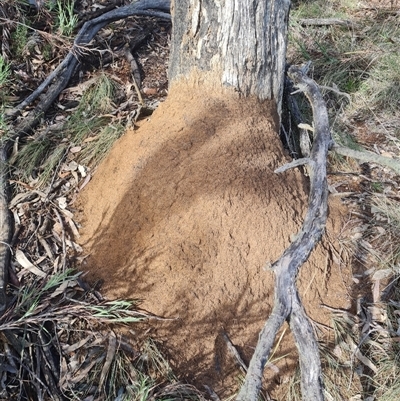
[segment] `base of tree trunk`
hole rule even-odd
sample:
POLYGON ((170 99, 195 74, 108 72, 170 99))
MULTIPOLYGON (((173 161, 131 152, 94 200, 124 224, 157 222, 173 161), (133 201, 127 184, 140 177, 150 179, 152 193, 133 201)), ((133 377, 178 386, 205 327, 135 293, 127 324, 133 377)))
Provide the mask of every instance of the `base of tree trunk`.
MULTIPOLYGON (((239 370, 224 338, 226 333, 246 363, 250 360, 260 331, 272 309, 274 290, 273 272, 264 270, 266 261, 274 262, 288 246, 301 225, 306 208, 308 184, 302 174, 294 170, 278 175, 273 172, 287 160, 279 138, 274 103, 242 98, 235 92, 209 83, 213 79, 199 75, 192 79, 175 82, 165 103, 136 131, 127 133, 117 144, 81 196, 83 235, 81 243, 90 256, 84 269, 90 272, 90 279, 104 279, 103 291, 111 298, 126 297, 143 299, 142 307, 156 314, 176 320, 150 324, 150 335, 159 340, 163 340, 179 376, 199 386, 208 385, 222 398, 237 392, 239 370)), ((309 314, 318 322, 329 324, 329 317, 321 314, 320 303, 345 307, 345 289, 337 268, 332 268, 322 247, 318 247, 305 267, 309 271, 299 275, 299 286, 309 314), (326 288, 326 298, 321 299, 316 290, 322 287, 326 288)), ((287 329, 273 358, 289 355, 286 359, 272 362, 265 371, 265 383, 268 389, 279 393, 277 382, 285 382, 293 374, 298 358, 292 337, 287 329)))

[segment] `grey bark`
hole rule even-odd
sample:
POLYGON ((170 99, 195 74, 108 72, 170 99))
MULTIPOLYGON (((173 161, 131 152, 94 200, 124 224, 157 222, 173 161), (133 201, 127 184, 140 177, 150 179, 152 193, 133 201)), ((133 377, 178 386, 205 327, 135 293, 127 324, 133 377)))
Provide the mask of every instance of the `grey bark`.
POLYGON ((8 169, 7 156, 7 152, 5 148, 1 146, 0 149, 0 316, 4 313, 7 303, 6 289, 8 282, 8 269, 10 258, 10 246, 13 230, 13 221, 11 213, 8 207, 8 202, 9 194, 7 178, 8 169))
POLYGON ((287 39, 287 24, 290 4, 290 0, 173 0, 171 10, 173 21, 173 30, 169 74, 170 82, 182 76, 188 76, 195 67, 201 71, 213 71, 220 74, 221 84, 230 86, 246 96, 252 95, 257 96, 260 100, 275 99, 279 109, 282 97, 287 39))
POLYGON ((400 174, 400 163, 398 160, 391 158, 379 155, 370 151, 364 149, 362 150, 356 150, 335 144, 332 145, 331 150, 341 155, 350 157, 359 160, 363 162, 367 162, 379 164, 382 166, 389 168, 398 174, 400 174))

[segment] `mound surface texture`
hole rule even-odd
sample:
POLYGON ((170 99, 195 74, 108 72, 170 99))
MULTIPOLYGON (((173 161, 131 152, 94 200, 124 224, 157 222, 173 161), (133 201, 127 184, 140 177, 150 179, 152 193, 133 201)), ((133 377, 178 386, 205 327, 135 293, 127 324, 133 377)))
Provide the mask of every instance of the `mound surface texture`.
MULTIPOLYGON (((81 243, 90 255, 85 266, 91 280, 104 280, 103 289, 108 298, 125 297, 143 299, 141 307, 157 315, 175 319, 149 324, 150 333, 156 340, 164 342, 171 361, 180 376, 198 385, 205 384, 212 386, 219 395, 231 395, 238 383, 238 372, 225 344, 224 333, 228 334, 246 361, 251 357, 259 332, 271 310, 273 299, 274 277, 264 266, 278 258, 300 227, 307 205, 307 184, 300 172, 291 170, 277 176, 273 170, 288 161, 277 134, 277 119, 270 104, 242 98, 227 90, 223 93, 208 88, 174 84, 166 101, 153 115, 150 120, 121 138, 80 197, 83 229, 81 243)), ((329 322, 320 307, 321 302, 337 308, 347 305, 345 286, 336 266, 330 261, 327 248, 320 244, 302 270, 299 279, 299 286, 307 311, 312 318, 323 323, 329 322)), ((297 353, 287 329, 274 357, 287 355, 267 371, 270 388, 284 382, 296 366, 297 353)), ((336 207, 331 207, 331 217, 328 230, 335 231, 332 223, 341 224, 336 207)))

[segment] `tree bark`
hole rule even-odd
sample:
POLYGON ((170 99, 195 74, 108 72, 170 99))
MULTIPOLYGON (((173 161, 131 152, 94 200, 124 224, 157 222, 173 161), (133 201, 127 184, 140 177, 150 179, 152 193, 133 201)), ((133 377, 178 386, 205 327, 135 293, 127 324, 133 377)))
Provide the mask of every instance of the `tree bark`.
POLYGON ((245 96, 256 96, 261 100, 274 99, 279 111, 282 97, 287 39, 287 24, 290 0, 241 0, 240 2, 232 0, 181 0, 172 2, 171 12, 173 19, 173 33, 172 37, 169 76, 171 82, 182 76, 189 76, 192 71, 196 69, 202 72, 213 72, 219 75, 221 85, 230 86, 245 96))

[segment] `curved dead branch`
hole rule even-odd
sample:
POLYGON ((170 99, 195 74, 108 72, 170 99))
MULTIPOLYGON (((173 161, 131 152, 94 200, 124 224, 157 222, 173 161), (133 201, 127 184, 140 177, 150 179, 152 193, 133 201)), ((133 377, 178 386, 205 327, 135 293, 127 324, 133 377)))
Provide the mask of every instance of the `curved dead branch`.
POLYGON ((21 134, 27 133, 39 122, 41 118, 60 93, 67 85, 79 61, 79 56, 84 46, 88 45, 100 29, 112 22, 135 15, 146 16, 152 16, 166 19, 170 19, 169 11, 170 7, 170 0, 143 0, 135 1, 127 6, 112 10, 92 20, 85 22, 75 39, 72 48, 66 57, 60 64, 42 83, 37 89, 20 104, 16 108, 11 115, 14 116, 33 102, 48 88, 45 96, 42 97, 38 104, 19 125, 15 129, 15 136, 21 136, 21 134))
POLYGON ((101 28, 112 22, 135 15, 144 16, 152 16, 165 19, 170 19, 170 0, 135 0, 132 4, 109 11, 94 19, 85 22, 74 41, 72 48, 66 57, 61 63, 43 82, 37 89, 20 104, 16 108, 9 117, 15 117, 25 108, 41 96, 37 106, 16 126, 12 137, 2 143, 0 147, 0 315, 4 312, 6 305, 6 287, 8 283, 8 271, 10 256, 10 243, 13 229, 12 216, 8 207, 8 156, 16 140, 25 136, 38 124, 40 120, 59 95, 61 91, 65 89, 79 62, 79 57, 82 47, 88 44, 101 28))
MULTIPOLYGON (((312 326, 306 314, 301 302, 296 285, 296 278, 299 270, 321 238, 324 231, 327 218, 327 201, 328 191, 326 173, 326 162, 331 139, 329 128, 328 116, 325 103, 316 83, 311 79, 307 77, 303 69, 293 66, 287 71, 296 87, 306 95, 313 109, 314 123, 314 141, 310 157, 294 164, 297 165, 305 163, 309 165, 310 175, 310 189, 308 209, 302 228, 296 238, 283 254, 272 266, 276 279, 274 305, 272 312, 259 336, 259 340, 249 366, 245 381, 237 397, 237 401, 256 401, 262 384, 263 371, 271 351, 277 332, 285 321, 289 322, 299 353, 301 376, 301 386, 303 399, 309 401, 320 401, 324 399, 321 367, 317 342, 312 326)), ((286 170, 284 165, 279 171, 286 170)))
POLYGON ((6 290, 8 282, 8 269, 10 258, 10 245, 13 231, 12 227, 13 227, 12 215, 8 207, 8 201, 9 197, 8 190, 8 175, 7 152, 5 148, 1 146, 0 151, 0 315, 2 315, 7 305, 6 290))

